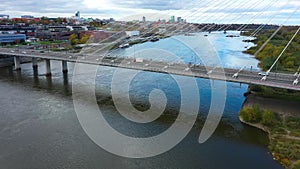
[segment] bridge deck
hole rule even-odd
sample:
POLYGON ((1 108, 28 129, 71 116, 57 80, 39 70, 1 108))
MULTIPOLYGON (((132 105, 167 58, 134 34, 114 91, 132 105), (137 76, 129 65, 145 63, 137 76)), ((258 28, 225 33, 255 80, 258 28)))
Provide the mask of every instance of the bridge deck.
POLYGON ((51 52, 41 53, 37 51, 26 50, 26 52, 16 52, 9 49, 2 48, 0 51, 0 55, 7 56, 14 56, 47 59, 61 61, 73 62, 80 63, 96 65, 114 67, 129 69, 140 70, 154 72, 165 73, 178 75, 212 79, 233 82, 249 84, 253 84, 287 89, 300 91, 300 85, 293 85, 293 81, 297 78, 292 74, 272 73, 268 76, 266 81, 261 80, 262 76, 257 74, 258 72, 246 70, 240 71, 238 78, 231 77, 240 70, 235 69, 206 67, 204 66, 191 66, 187 64, 183 63, 170 63, 158 61, 148 60, 143 60, 143 62, 133 62, 133 58, 122 58, 112 59, 112 57, 108 58, 104 56, 89 55, 75 54, 66 53, 58 52, 51 52), (211 74, 207 74, 209 70, 213 70, 211 74))

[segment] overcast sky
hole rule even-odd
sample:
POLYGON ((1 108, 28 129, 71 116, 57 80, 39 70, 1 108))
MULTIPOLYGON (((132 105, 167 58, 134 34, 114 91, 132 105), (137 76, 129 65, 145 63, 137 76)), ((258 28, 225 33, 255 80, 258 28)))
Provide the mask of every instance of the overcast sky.
POLYGON ((0 13, 10 15, 10 17, 19 17, 26 14, 32 15, 38 17, 42 16, 55 17, 69 17, 74 15, 75 11, 79 10, 82 17, 104 18, 108 18, 112 17, 118 20, 125 20, 140 19, 141 21, 142 16, 146 16, 148 20, 155 20, 159 18, 166 19, 171 15, 180 16, 186 19, 190 22, 208 23, 253 23, 296 24, 300 24, 300 0, 193 0, 111 0, 47 0, 43 1, 39 0, 0 0, 0 13))

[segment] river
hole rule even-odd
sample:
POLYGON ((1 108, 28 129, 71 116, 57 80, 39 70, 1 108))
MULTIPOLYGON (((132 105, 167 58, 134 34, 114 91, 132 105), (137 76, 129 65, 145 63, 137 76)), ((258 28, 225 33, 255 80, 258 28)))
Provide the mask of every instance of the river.
MULTIPOLYGON (((267 149, 268 139, 267 134, 257 129, 243 125, 239 122, 238 113, 245 99, 243 94, 247 91, 247 85, 232 83, 227 83, 227 96, 225 110, 220 124, 213 136, 206 142, 202 144, 197 143, 203 124, 203 119, 207 114, 210 107, 211 85, 208 79, 195 79, 199 87, 201 101, 200 106, 199 117, 192 129, 184 140, 174 148, 163 154, 151 158, 141 159, 132 159, 120 157, 109 153, 96 145, 86 134, 78 121, 75 111, 72 98, 72 72, 74 64, 69 64, 69 72, 66 76, 61 73, 61 62, 51 61, 53 77, 44 77, 45 66, 40 62, 38 72, 34 72, 30 64, 22 64, 22 72, 14 71, 12 67, 0 68, 0 151, 0 169, 21 169, 61 168, 112 169, 152 168, 217 169, 231 169, 235 168, 252 169, 278 169, 282 167, 273 160, 267 149)), ((132 81, 130 95, 134 103, 144 109, 148 108, 147 102, 149 93, 152 89, 157 88, 165 91, 168 101, 167 107, 169 112, 154 122, 143 125, 129 122, 117 112, 111 99, 111 84, 113 73, 117 68, 99 67, 96 80, 96 86, 97 100, 104 116, 114 128, 123 133, 141 137, 158 134, 168 128, 174 121, 180 100, 179 90, 174 80, 169 75, 146 72, 139 73, 132 81)), ((241 53, 245 48, 254 44, 242 43, 244 37, 228 38, 222 33, 212 33, 208 37, 214 46, 224 66, 239 68, 245 65, 252 65, 255 70, 258 62, 252 56, 241 53)), ((171 38, 167 38, 154 43, 149 42, 119 51, 123 54, 128 54, 135 50, 147 48, 154 45, 174 51, 171 47, 176 45, 171 38)), ((186 50, 177 50, 177 54, 187 62, 195 61, 191 56, 187 57, 186 50)))

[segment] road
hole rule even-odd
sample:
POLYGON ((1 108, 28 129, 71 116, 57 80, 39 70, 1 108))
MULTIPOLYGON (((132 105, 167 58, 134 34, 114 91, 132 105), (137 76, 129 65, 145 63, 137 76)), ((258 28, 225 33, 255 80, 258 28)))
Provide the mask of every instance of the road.
POLYGON ((123 58, 119 56, 117 57, 108 55, 94 54, 90 54, 58 52, 50 52, 46 51, 42 52, 41 51, 24 49, 20 50, 5 48, 0 48, 0 55, 7 56, 14 56, 47 59, 60 61, 64 61, 82 63, 96 65, 115 67, 130 69, 140 70, 154 72, 165 73, 178 75, 212 79, 213 80, 218 80, 248 84, 252 84, 288 89, 300 91, 300 85, 296 84, 297 85, 293 84, 296 78, 293 73, 289 74, 281 73, 270 73, 266 80, 261 80, 263 76, 259 75, 257 71, 234 69, 215 67, 211 67, 199 65, 191 65, 183 63, 170 63, 162 61, 150 60, 145 60, 144 58, 142 62, 135 62, 133 58, 123 58), (232 76, 238 72, 239 72, 237 78, 232 76))

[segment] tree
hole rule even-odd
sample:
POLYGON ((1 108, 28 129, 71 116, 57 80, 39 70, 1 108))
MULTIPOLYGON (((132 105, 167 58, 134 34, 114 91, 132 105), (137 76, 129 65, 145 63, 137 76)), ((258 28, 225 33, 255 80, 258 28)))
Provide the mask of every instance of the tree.
POLYGON ((259 107, 260 106, 255 106, 253 107, 245 107, 245 108, 241 110, 240 115, 243 120, 247 122, 253 123, 257 123, 261 121, 262 111, 259 107))
POLYGON ((90 36, 86 34, 82 33, 80 36, 80 41, 79 39, 80 44, 83 44, 87 43, 88 39, 89 41, 90 36))
POLYGON ((271 126, 270 127, 275 125, 277 121, 276 114, 274 112, 267 110, 268 111, 264 111, 262 115, 262 124, 267 126, 271 126))
POLYGON ((72 46, 77 44, 78 43, 77 36, 76 34, 72 34, 69 39, 70 43, 72 46))
POLYGON ((56 21, 56 23, 61 24, 67 23, 67 19, 65 18, 58 17, 56 21))
POLYGON ((42 18, 41 16, 41 22, 40 20, 41 24, 45 25, 49 25, 50 21, 49 22, 49 18, 43 16, 42 18))

